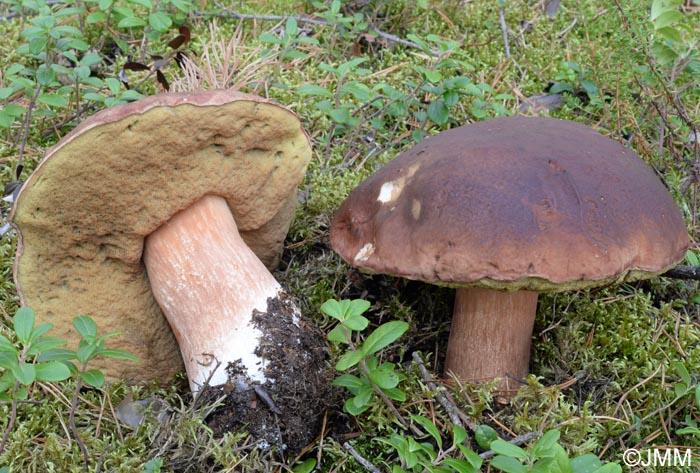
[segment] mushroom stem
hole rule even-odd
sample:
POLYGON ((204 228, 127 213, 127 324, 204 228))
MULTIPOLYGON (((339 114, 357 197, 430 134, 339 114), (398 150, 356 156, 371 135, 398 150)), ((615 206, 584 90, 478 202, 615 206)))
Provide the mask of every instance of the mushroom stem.
POLYGON ((453 321, 448 346, 445 371, 454 373, 458 378, 468 382, 487 382, 501 377, 499 388, 506 393, 516 390, 520 384, 515 380, 525 378, 528 373, 531 340, 535 317, 538 293, 529 291, 505 292, 482 288, 457 288, 453 316, 453 321))
POLYGON ((266 312, 268 298, 276 298, 281 288, 279 284, 239 235, 236 224, 226 201, 222 197, 207 195, 173 217, 146 238, 143 257, 154 296, 170 324, 179 344, 192 390, 196 392, 208 379, 211 385, 225 384, 228 380, 225 369, 229 363, 240 359, 251 379, 264 382, 263 361, 255 352, 261 333, 252 323, 253 310, 266 312), (222 366, 212 374, 219 361, 222 366))

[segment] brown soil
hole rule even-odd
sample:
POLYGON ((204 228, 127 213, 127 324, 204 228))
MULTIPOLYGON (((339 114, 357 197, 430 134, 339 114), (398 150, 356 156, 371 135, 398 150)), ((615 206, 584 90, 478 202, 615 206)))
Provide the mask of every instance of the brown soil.
POLYGON ((233 363, 228 366, 229 383, 223 386, 210 387, 203 393, 205 400, 212 401, 226 394, 223 405, 215 410, 206 420, 217 436, 244 428, 262 448, 273 448, 297 453, 312 442, 319 435, 324 412, 333 404, 332 385, 333 374, 328 364, 328 356, 324 333, 302 317, 295 317, 294 305, 286 294, 280 293, 280 297, 268 299, 267 312, 255 312, 253 316, 254 325, 264 333, 256 353, 267 361, 265 383, 251 382, 240 365, 233 363))

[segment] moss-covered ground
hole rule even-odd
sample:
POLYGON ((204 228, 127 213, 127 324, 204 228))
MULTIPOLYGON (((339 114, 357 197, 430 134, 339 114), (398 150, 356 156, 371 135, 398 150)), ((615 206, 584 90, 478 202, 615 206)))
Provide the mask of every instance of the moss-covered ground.
MULTIPOLYGON (((215 20, 217 37, 229 39, 240 23, 245 48, 276 49, 275 61, 244 89, 268 96, 298 113, 311 138, 315 154, 299 192, 300 205, 276 276, 298 301, 303 312, 325 331, 332 329, 331 320, 318 309, 329 298, 365 298, 373 304, 367 316, 374 325, 397 319, 409 322, 410 330, 381 355, 399 365, 406 400, 396 405, 403 414, 427 416, 451 443, 452 421, 411 360, 418 351, 434 374, 440 375, 450 326, 453 290, 378 275, 368 276, 351 269, 329 248, 328 233, 333 213, 354 186, 423 135, 502 114, 533 114, 576 120, 626 144, 656 170, 684 213, 693 246, 697 240, 698 147, 690 129, 700 127, 700 65, 696 50, 700 29, 700 6, 689 0, 669 27, 678 31, 676 42, 662 41, 650 19, 652 2, 605 0, 542 2, 524 0, 490 1, 343 1, 336 12, 331 2, 266 2, 179 2, 192 10, 188 15, 172 13, 173 30, 144 43, 142 29, 83 25, 85 41, 103 46, 96 54, 107 55, 106 34, 122 39, 133 59, 164 52, 179 23, 188 25, 193 35, 187 51, 197 58, 215 20), (290 34, 291 23, 269 19, 270 15, 295 15, 297 31, 290 34), (557 107, 545 106, 541 95, 550 98, 559 89, 557 107), (669 58, 663 48, 675 48, 677 59, 669 58), (540 106, 524 108, 533 99, 540 106)), ((529 377, 516 396, 509 400, 494 396, 490 386, 444 385, 472 425, 489 424, 505 439, 560 428, 560 442, 571 457, 588 452, 621 465, 625 449, 691 448, 695 466, 659 471, 697 471, 700 465, 700 397, 700 299, 696 282, 663 278, 593 291, 540 296, 529 377)), ((77 407, 70 407, 76 381, 32 384, 27 399, 18 404, 18 414, 0 455, 0 468, 8 466, 12 472, 84 471, 86 462, 79 443, 85 445, 91 471, 292 471, 315 463, 319 471, 366 471, 345 445, 384 472, 402 464, 400 456, 377 437, 409 436, 379 397, 357 418, 342 412, 342 402, 329 412, 315 442, 296 454, 254 448, 244 429, 215 439, 203 419, 212 406, 194 404, 181 378, 168 385, 128 386, 117 383, 98 389, 82 389, 77 407), (116 412, 121 401, 161 398, 170 406, 166 416, 149 415, 137 429, 117 420, 116 412), (81 439, 78 443, 68 423, 72 409, 81 439)), ((12 181, 21 153, 26 178, 45 151, 83 117, 75 117, 73 102, 0 131, 0 175, 4 185, 12 181)), ((13 7, 24 2, 12 1, 0 7, 0 72, 18 63, 36 70, 46 56, 29 57, 20 49, 36 11, 27 7, 15 17, 13 7)), ((11 231, 0 239, 0 333, 11 339, 11 317, 19 307, 11 272, 17 236, 11 231)), ((99 74, 114 78, 128 56, 124 50, 99 74)), ((114 4, 156 11, 158 3, 119 0, 114 4)), ((9 425, 10 403, 0 403, 0 435, 9 425)), ((26 105, 32 95, 11 94, 0 103, 26 105)), ((77 12, 56 17, 64 24, 77 24, 84 14, 77 12)), ((172 64, 161 69, 170 82, 177 80, 180 71, 172 64)), ((140 86, 144 95, 156 92, 155 78, 140 86)), ((99 2, 75 2, 95 13, 99 2)), ((0 89, 16 83, 3 72, 0 89)), ((343 353, 331 346, 332 364, 343 353)), ((53 3, 52 13, 65 8, 53 3)), ((460 455, 453 449, 445 457, 460 455)))

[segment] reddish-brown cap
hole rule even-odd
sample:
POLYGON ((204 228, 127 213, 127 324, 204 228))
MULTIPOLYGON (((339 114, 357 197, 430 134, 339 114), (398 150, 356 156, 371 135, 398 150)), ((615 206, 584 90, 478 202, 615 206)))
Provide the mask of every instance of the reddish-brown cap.
POLYGON ((351 265, 369 271, 453 286, 484 286, 498 289, 548 291, 577 289, 628 279, 636 279, 663 272, 684 258, 689 242, 685 222, 673 199, 651 169, 629 149, 581 124, 554 119, 517 117, 495 119, 456 128, 429 138, 390 162, 355 189, 337 212, 331 231, 331 246, 351 265))
POLYGON ((133 380, 169 377, 182 368, 178 346, 151 292, 141 257, 144 238, 168 219, 209 193, 221 196, 227 200, 243 239, 264 263, 271 267, 276 264, 289 226, 294 215, 297 184, 303 179, 311 154, 309 140, 293 112, 262 98, 236 92, 218 91, 158 95, 94 114, 47 152, 43 160, 24 185, 13 208, 12 219, 20 237, 15 265, 15 281, 23 304, 33 307, 41 321, 55 324, 55 334, 75 342, 77 337, 69 321, 77 315, 91 315, 103 332, 122 331, 122 336, 111 342, 140 356, 142 365, 112 363, 103 367, 111 376, 133 380))

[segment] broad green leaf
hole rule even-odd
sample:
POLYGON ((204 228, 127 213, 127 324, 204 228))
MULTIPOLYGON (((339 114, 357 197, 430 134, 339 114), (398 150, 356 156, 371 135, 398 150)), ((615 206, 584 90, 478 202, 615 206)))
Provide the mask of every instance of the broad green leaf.
POLYGON ((601 462, 599 458, 595 455, 589 453, 573 458, 570 462, 573 473, 591 473, 597 469, 601 467, 601 462))
POLYGON ((352 118, 350 112, 347 108, 334 108, 327 112, 331 119, 335 122, 341 124, 349 124, 352 118))
POLYGON ((157 11, 149 14, 149 24, 153 30, 163 33, 168 31, 172 25, 172 21, 170 17, 166 14, 162 12, 157 11))
POLYGON ((439 464, 447 466, 451 468, 459 473, 479 473, 479 467, 474 467, 471 463, 464 459, 446 458, 439 464))
POLYGON ((513 458, 517 458, 523 460, 528 458, 528 454, 525 450, 518 446, 500 439, 492 441, 489 448, 498 454, 513 458))
POLYGON ((654 27, 657 30, 661 28, 667 27, 673 24, 683 20, 684 16, 680 11, 676 10, 667 10, 662 13, 653 21, 654 27))
POLYGON ((146 23, 143 19, 133 16, 131 17, 126 17, 119 21, 120 22, 116 25, 120 28, 128 28, 141 27, 146 25, 146 23))
POLYGON ((346 330, 340 323, 330 331, 327 336, 329 341, 348 344, 349 342, 346 336, 346 330))
POLYGON ((463 442, 467 439, 468 435, 467 430, 462 427, 458 425, 454 425, 453 430, 453 445, 463 444, 463 442))
POLYGON ((103 349, 98 352, 97 355, 106 358, 126 360, 137 362, 141 361, 138 357, 129 352, 124 350, 112 349, 103 349))
POLYGON ((329 98, 333 97, 333 93, 329 90, 324 87, 314 84, 305 84, 298 87, 297 90, 298 93, 304 95, 310 95, 329 98))
POLYGON ((553 445, 559 440, 560 436, 560 430, 550 430, 545 433, 535 444, 532 449, 532 455, 538 458, 548 456, 551 452, 553 445))
POLYGON ((286 22, 285 27, 285 34, 291 37, 296 37, 298 32, 298 25, 296 19, 292 17, 289 17, 286 22))
POLYGON ((55 382, 64 380, 70 377, 71 373, 67 366, 60 362, 52 361, 51 362, 39 363, 35 365, 36 378, 41 381, 55 382))
POLYGON ((100 22, 105 21, 108 17, 107 13, 103 11, 95 11, 87 16, 86 19, 86 23, 91 24, 99 23, 100 22))
POLYGON ((49 323, 41 323, 34 328, 32 332, 32 341, 36 341, 39 337, 41 337, 53 328, 53 325, 49 323))
POLYGON ((344 313, 343 308, 339 300, 331 299, 323 303, 320 308, 322 312, 342 322, 344 319, 344 313))
POLYGON ((429 104, 427 109, 427 113, 431 120, 437 124, 443 124, 447 122, 449 118, 449 110, 446 105, 442 99, 439 99, 434 101, 429 104))
POLYGON ((17 352, 17 348, 4 336, 0 334, 0 352, 18 353, 17 352))
POLYGON ((374 354, 392 343, 404 334, 409 329, 409 324, 402 321, 392 321, 381 325, 370 334, 362 345, 362 352, 366 355, 374 354))
POLYGON ((399 378, 397 374, 391 370, 381 369, 376 370, 369 372, 369 377, 372 382, 378 386, 383 389, 388 389, 395 388, 399 382, 399 378))
POLYGON ((152 8, 152 4, 150 0, 126 0, 130 3, 142 6, 143 7, 150 10, 152 8))
POLYGON ((397 401, 402 402, 406 400, 406 396, 405 392, 401 389, 397 388, 391 388, 389 389, 383 389, 383 391, 387 397, 388 397, 393 400, 397 401))
POLYGON ((19 353, 17 352, 10 352, 6 351, 4 352, 0 352, 0 368, 3 368, 7 370, 11 370, 15 369, 18 365, 18 361, 19 353))
POLYGON ((689 264, 693 266, 697 266, 700 265, 700 260, 696 254, 696 253, 691 250, 688 250, 686 254, 686 260, 689 264))
POLYGON ((692 379, 684 364, 680 362, 674 362, 672 365, 674 370, 679 376, 685 384, 686 386, 690 386, 692 383, 692 379))
POLYGON ((64 107, 68 105, 68 101, 63 95, 57 94, 43 93, 38 96, 37 100, 40 102, 50 106, 57 107, 64 107))
POLYGON ((344 404, 344 410, 353 416, 357 416, 369 408, 367 405, 357 406, 354 401, 354 397, 347 400, 344 404))
POLYGON ((335 366, 335 369, 339 371, 343 371, 350 368, 358 363, 364 357, 364 353, 360 350, 355 350, 346 353, 342 356, 335 366))
POLYGON ((431 420, 423 416, 411 414, 411 418, 422 426, 435 440, 439 448, 442 449, 442 438, 439 430, 431 420))
POLYGON ((519 461, 513 458, 507 456, 499 455, 494 457, 490 463, 491 468, 496 468, 507 473, 524 473, 528 471, 519 461))
POLYGON ((366 85, 356 81, 352 81, 342 85, 340 91, 340 96, 341 98, 349 94, 353 95, 356 99, 362 102, 366 102, 370 100, 371 96, 371 91, 366 85))
POLYGON ((17 380, 22 384, 26 386, 31 384, 35 381, 36 377, 36 373, 34 365, 24 363, 14 367, 12 370, 12 373, 17 380))
POLYGON ((345 387, 352 389, 358 389, 362 387, 365 383, 361 379, 356 376, 348 374, 344 374, 339 376, 334 380, 332 384, 336 386, 340 386, 345 387))
POLYGON ((101 371, 94 369, 83 372, 80 372, 79 375, 85 383, 93 387, 97 387, 98 388, 103 386, 105 380, 104 375, 101 371))
POLYGON ((31 335, 35 320, 35 313, 30 307, 23 307, 18 310, 13 319, 15 333, 19 341, 25 345, 29 343, 31 339, 31 335))
POLYGON ((76 353, 76 357, 79 362, 85 363, 92 359, 95 353, 100 348, 94 344, 84 343, 80 343, 78 349, 76 353))
POLYGON ((361 331, 365 329, 369 324, 369 320, 363 316, 352 314, 344 320, 343 324, 350 329, 356 331, 361 331))
POLYGON ((99 0, 98 2, 98 6, 100 9, 101 10, 106 10, 110 8, 114 2, 114 0, 99 0))
POLYGON ((295 464, 293 468, 293 473, 311 473, 315 469, 317 462, 315 458, 309 458, 299 463, 295 464))
POLYGON ((66 344, 65 340, 59 337, 42 337, 32 343, 30 350, 28 350, 28 355, 33 356, 39 355, 44 352, 56 349, 66 344))
POLYGON ((592 473, 621 473, 622 469, 620 465, 616 463, 608 463, 593 471, 595 472, 592 473))
POLYGON ((11 127, 15 121, 16 120, 15 116, 8 113, 6 109, 2 108, 0 108, 0 128, 4 128, 6 129, 11 127))
POLYGON ((94 321, 88 316, 80 316, 73 319, 73 325, 81 336, 82 338, 87 339, 95 338, 97 335, 97 327, 94 321))
MULTIPOLYGON (((42 352, 38 355, 37 360, 38 362, 53 361, 65 361, 74 359, 76 357, 76 353, 74 351, 66 349, 51 349, 42 352)), ((62 342, 65 343, 65 341, 62 342)))

